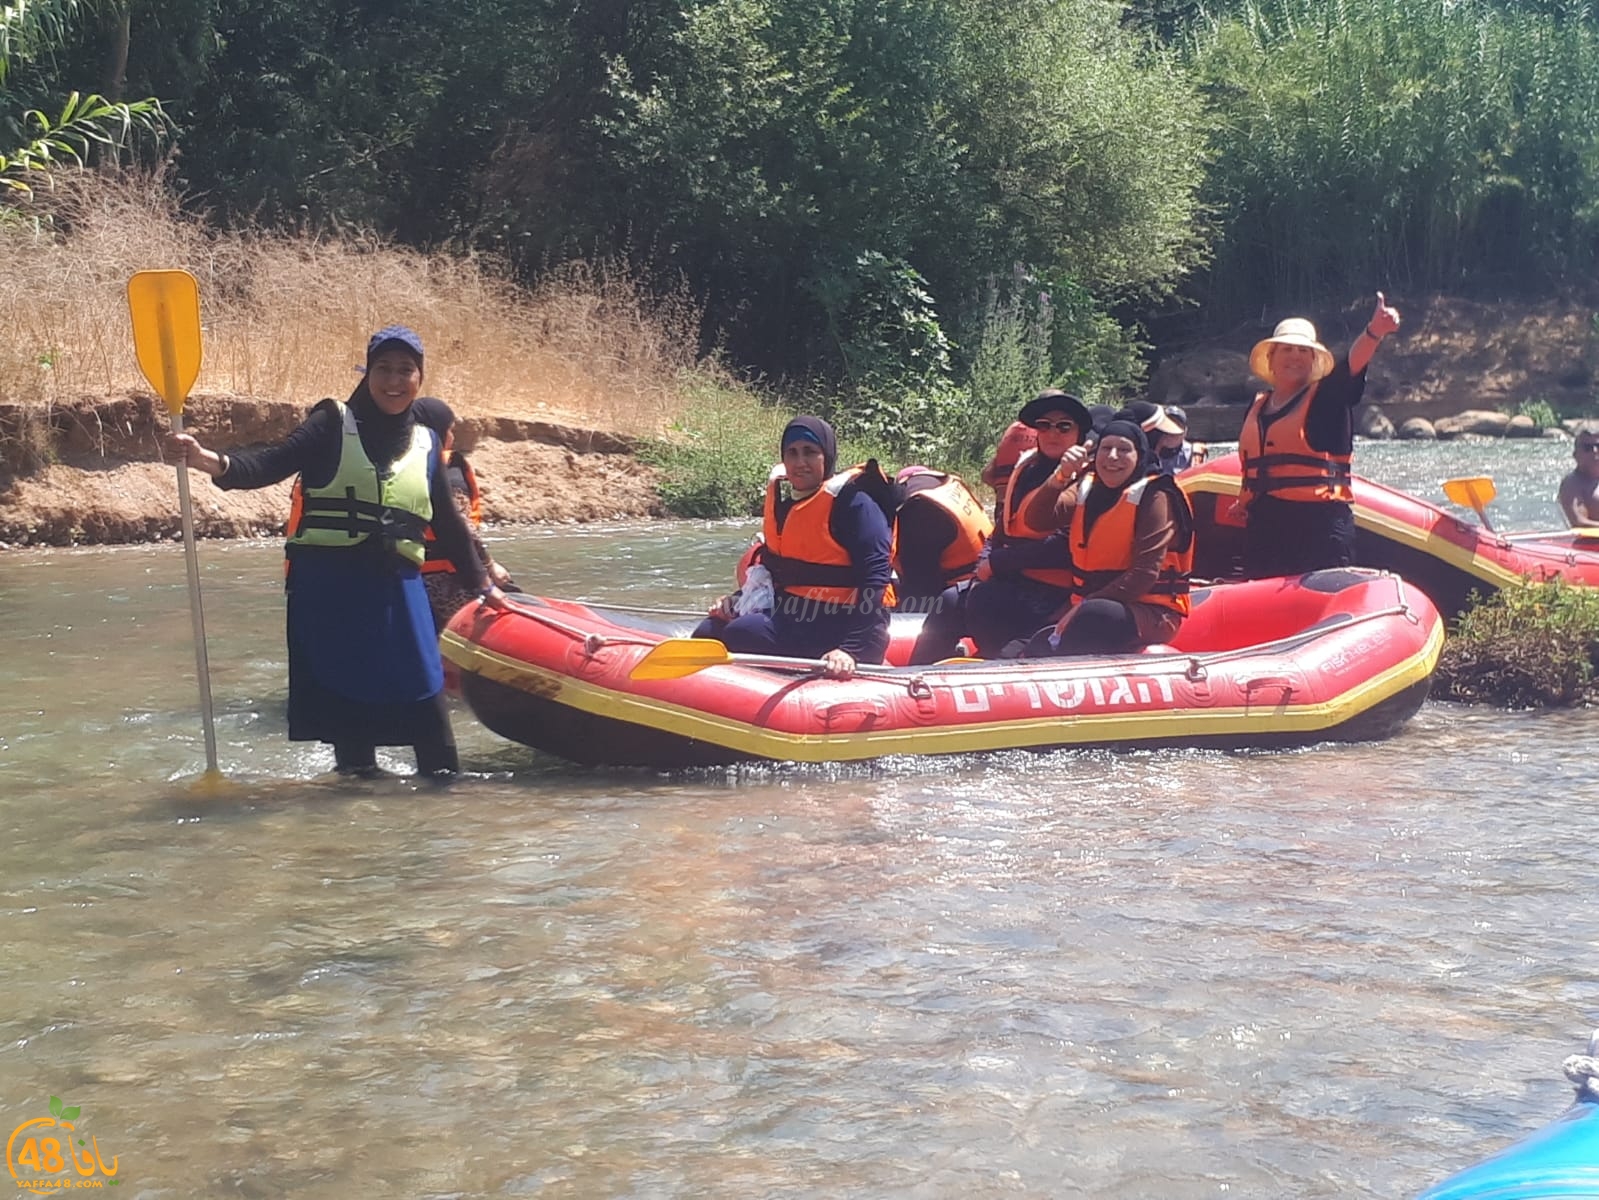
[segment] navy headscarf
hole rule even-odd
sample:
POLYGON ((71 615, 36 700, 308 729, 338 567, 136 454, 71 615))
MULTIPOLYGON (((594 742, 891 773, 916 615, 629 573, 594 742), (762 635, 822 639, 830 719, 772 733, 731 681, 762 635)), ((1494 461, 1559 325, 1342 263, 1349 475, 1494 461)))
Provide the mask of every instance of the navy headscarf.
POLYGON ((781 435, 780 450, 795 442, 806 441, 813 443, 821 449, 824 459, 824 475, 830 478, 836 471, 837 444, 835 432, 828 422, 816 416, 802 415, 791 420, 781 435))
MULTIPOLYGON (((398 414, 389 414, 382 411, 371 396, 365 373, 347 401, 357 418, 363 447, 375 465, 385 469, 399 458, 409 444, 416 417, 413 411, 415 404, 398 414)), ((367 350, 367 367, 382 350, 392 348, 403 350, 415 359, 419 370, 423 369, 424 357, 421 340, 415 332, 404 326, 390 326, 375 332, 369 340, 367 350)))

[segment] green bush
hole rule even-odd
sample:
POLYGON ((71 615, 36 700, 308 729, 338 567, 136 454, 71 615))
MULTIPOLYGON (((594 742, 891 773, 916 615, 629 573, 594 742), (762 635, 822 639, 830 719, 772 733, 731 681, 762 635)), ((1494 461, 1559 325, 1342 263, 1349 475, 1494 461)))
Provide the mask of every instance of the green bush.
POLYGON ((646 445, 639 457, 662 470, 659 490, 667 510, 675 516, 704 518, 753 515, 759 512, 768 474, 778 455, 777 447, 789 414, 764 402, 750 390, 699 372, 686 376, 683 387, 690 401, 672 428, 669 438, 646 445))
POLYGON ((1486 600, 1476 594, 1444 649, 1438 670, 1438 692, 1443 698, 1521 708, 1571 706, 1599 701, 1596 669, 1599 665, 1599 590, 1556 581, 1506 588, 1486 600))
MULTIPOLYGON (((645 444, 640 453, 641 460, 659 469, 661 476, 657 489, 669 514, 693 518, 741 517, 759 515, 771 469, 780 459, 780 439, 784 427, 796 412, 812 412, 827 416, 837 404, 804 392, 769 400, 722 377, 694 371, 685 376, 681 386, 689 401, 666 438, 645 444)), ((891 478, 899 464, 897 452, 878 439, 853 429, 840 429, 837 462, 840 470, 875 457, 891 478)))
POLYGON ((1537 397, 1518 403, 1514 414, 1531 418, 1540 429, 1550 429, 1560 425, 1560 415, 1546 397, 1537 397))

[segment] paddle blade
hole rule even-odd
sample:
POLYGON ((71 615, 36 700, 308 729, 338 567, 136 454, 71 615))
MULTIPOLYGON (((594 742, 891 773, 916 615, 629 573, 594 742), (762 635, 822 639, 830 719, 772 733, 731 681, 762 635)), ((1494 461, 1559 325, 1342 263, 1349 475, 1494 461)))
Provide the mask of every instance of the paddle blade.
POLYGON ((179 416, 200 369, 202 351, 198 283, 190 273, 180 270, 148 270, 135 273, 128 282, 128 296, 136 354, 142 372, 174 416, 179 416))
POLYGON ((629 672, 629 680, 667 680, 680 678, 710 667, 730 664, 735 660, 722 643, 713 639, 695 638, 678 638, 664 641, 653 647, 629 672))
POLYGON ((1496 496, 1496 486, 1490 477, 1467 477, 1445 480, 1443 484, 1444 493, 1451 502, 1474 510, 1485 527, 1491 530, 1492 526, 1486 514, 1486 507, 1496 496))

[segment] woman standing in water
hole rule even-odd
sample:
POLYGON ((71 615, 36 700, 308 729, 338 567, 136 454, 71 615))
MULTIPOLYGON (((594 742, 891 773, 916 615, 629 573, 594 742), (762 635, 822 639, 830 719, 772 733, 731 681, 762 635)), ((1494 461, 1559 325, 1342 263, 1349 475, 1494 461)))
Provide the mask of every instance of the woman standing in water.
POLYGON ((423 530, 430 522, 464 583, 492 607, 505 608, 504 594, 487 579, 465 522, 453 502, 437 434, 416 420, 412 408, 422 384, 424 359, 421 339, 407 327, 390 325, 369 339, 365 376, 346 402, 326 398, 285 438, 258 450, 218 454, 187 434, 172 434, 168 444, 191 468, 206 473, 223 489, 259 489, 299 473, 303 499, 290 517, 286 571, 290 740, 330 743, 339 772, 375 773, 377 745, 412 745, 419 775, 454 773, 459 765, 445 697, 438 642, 420 569, 425 555, 423 530))

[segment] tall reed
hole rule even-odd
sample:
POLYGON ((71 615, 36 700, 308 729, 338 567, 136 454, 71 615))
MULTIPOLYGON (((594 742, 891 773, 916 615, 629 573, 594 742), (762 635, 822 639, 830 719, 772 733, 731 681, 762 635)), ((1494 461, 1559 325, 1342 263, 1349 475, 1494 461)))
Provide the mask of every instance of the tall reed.
POLYGON ((1217 154, 1205 195, 1217 221, 1221 241, 1204 284, 1209 300, 1232 312, 1372 287, 1438 287, 1489 274, 1580 278, 1599 256, 1599 29, 1585 0, 1558 0, 1540 9, 1475 0, 1243 0, 1194 28, 1186 49, 1216 118, 1217 154))
POLYGON ((364 234, 335 239, 250 229, 223 232, 181 209, 175 195, 156 177, 70 173, 0 221, 0 251, 12 268, 0 275, 0 399, 32 403, 147 389, 134 357, 125 298, 127 278, 140 268, 181 267, 195 273, 200 285, 206 356, 195 391, 304 402, 350 392, 371 330, 397 321, 417 328, 428 350, 426 390, 446 396, 461 414, 563 420, 647 435, 663 430, 682 406, 680 376, 697 362, 699 311, 683 296, 647 296, 628 274, 607 264, 576 264, 551 274, 532 292, 516 287, 487 259, 415 251, 364 234))

